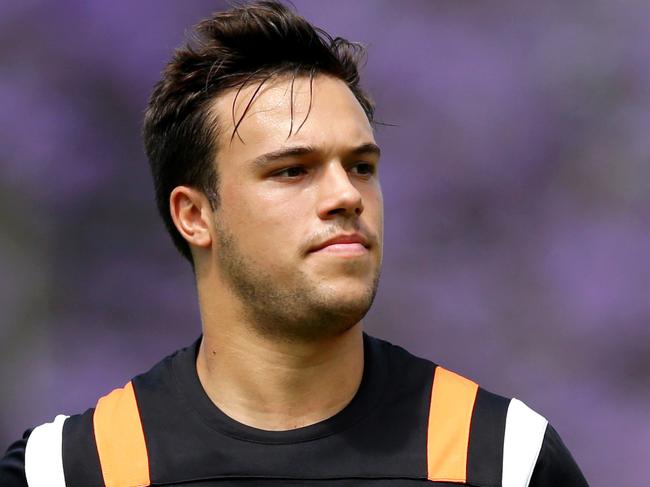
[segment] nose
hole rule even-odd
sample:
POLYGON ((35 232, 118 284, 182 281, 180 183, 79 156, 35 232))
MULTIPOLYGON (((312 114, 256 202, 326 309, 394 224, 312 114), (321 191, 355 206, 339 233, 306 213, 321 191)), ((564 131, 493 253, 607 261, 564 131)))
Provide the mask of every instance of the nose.
POLYGON ((341 216, 349 218, 359 217, 364 210, 361 192, 353 184, 347 171, 339 162, 333 161, 327 164, 325 170, 322 175, 319 187, 320 196, 317 208, 317 212, 319 217, 324 220, 331 219, 341 216))

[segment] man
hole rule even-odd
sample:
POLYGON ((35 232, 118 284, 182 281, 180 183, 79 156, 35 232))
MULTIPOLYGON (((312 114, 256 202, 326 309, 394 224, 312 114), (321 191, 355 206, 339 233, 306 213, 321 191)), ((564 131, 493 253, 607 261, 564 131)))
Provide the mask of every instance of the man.
POLYGON ((103 398, 89 411, 38 426, 9 448, 0 465, 1 486, 60 487, 175 485, 200 486, 263 485, 402 486, 416 485, 525 486, 585 486, 585 480, 552 426, 522 403, 491 394, 473 382, 395 346, 363 334, 362 321, 376 294, 382 258, 383 208, 378 173, 380 151, 372 134, 373 106, 360 87, 357 64, 361 49, 346 41, 329 37, 277 2, 263 2, 218 14, 196 26, 196 42, 177 52, 153 92, 145 118, 144 139, 153 174, 159 210, 176 245, 195 271, 203 328, 203 337, 103 398))

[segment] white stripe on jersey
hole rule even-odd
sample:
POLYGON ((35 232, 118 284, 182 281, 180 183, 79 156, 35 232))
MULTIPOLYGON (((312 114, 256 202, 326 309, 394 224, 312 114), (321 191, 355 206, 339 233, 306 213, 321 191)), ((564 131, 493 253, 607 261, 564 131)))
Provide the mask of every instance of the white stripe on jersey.
POLYGON ((62 456, 62 433, 63 425, 68 416, 58 415, 53 422, 40 425, 33 430, 28 439, 25 450, 25 472, 28 487, 66 487, 64 475, 62 456))
POLYGON ((503 464, 502 487, 528 487, 530 480, 540 452, 547 425, 547 420, 520 401, 513 398, 508 407, 505 431, 503 464))

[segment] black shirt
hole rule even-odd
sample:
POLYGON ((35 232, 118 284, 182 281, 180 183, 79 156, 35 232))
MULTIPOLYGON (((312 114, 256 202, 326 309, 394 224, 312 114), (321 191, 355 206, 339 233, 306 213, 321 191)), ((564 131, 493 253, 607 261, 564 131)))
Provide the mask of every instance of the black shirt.
POLYGON ((339 413, 320 423, 288 431, 264 431, 238 423, 219 410, 204 392, 195 369, 200 340, 170 356, 111 395, 112 401, 99 402, 96 408, 27 431, 23 439, 13 444, 0 462, 0 486, 5 487, 92 487, 96 486, 131 487, 136 485, 223 486, 241 485, 296 486, 413 486, 418 485, 494 487, 580 487, 588 485, 556 431, 541 417, 519 401, 492 394, 461 377, 387 342, 364 335, 364 369, 361 385, 353 400, 339 413), (115 408, 131 411, 130 424, 115 408), (142 444, 130 452, 131 436, 142 444), (460 394, 458 407, 446 394, 460 394), (129 470, 139 470, 139 475, 129 477, 129 470))

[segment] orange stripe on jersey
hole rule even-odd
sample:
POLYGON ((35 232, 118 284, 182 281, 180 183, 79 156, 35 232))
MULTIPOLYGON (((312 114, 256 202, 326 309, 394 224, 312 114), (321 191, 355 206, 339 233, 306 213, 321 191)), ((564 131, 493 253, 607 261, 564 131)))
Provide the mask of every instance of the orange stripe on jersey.
POLYGON ((99 400, 94 413, 94 430, 102 473, 106 487, 137 487, 150 485, 149 464, 143 429, 133 386, 130 381, 124 388, 115 390, 99 400))
POLYGON ((478 389, 477 384, 457 374, 438 366, 435 370, 432 389, 429 416, 427 449, 428 471, 428 480, 435 481, 466 482, 467 470, 467 458, 471 418, 478 389))

